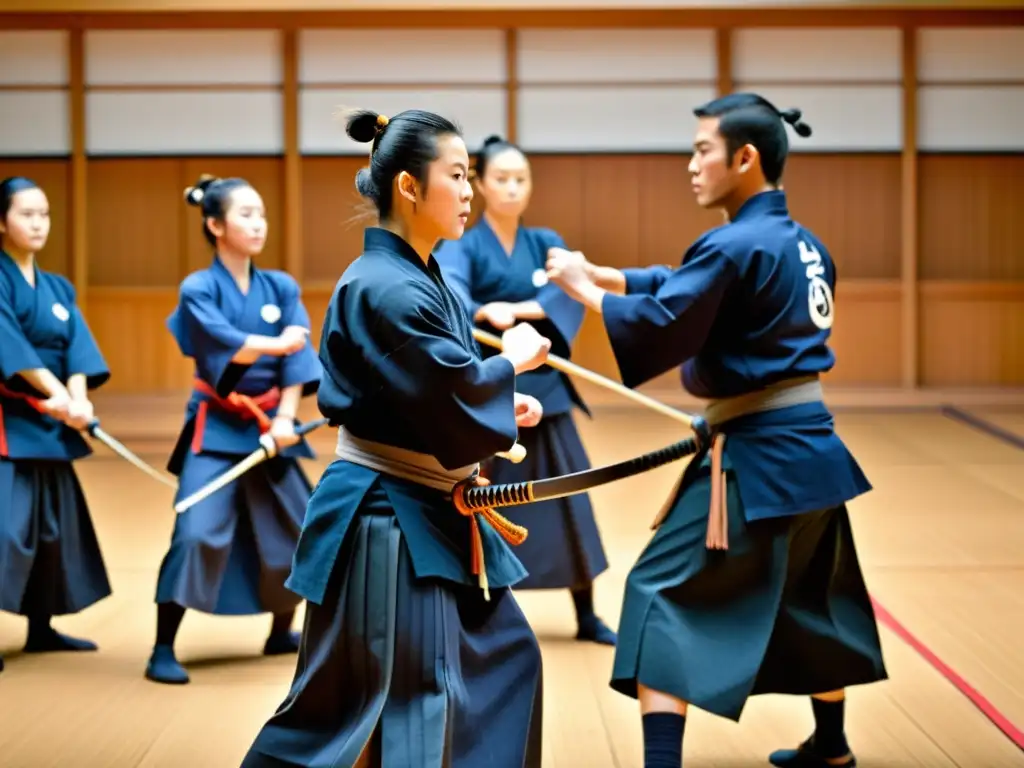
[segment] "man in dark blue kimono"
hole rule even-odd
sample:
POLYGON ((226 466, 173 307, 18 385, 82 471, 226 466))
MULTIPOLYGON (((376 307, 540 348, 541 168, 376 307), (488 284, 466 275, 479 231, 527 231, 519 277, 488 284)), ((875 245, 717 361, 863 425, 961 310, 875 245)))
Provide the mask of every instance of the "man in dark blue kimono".
POLYGON ((624 384, 633 388, 678 365, 686 390, 710 401, 705 415, 714 437, 686 468, 675 493, 655 523, 657 531, 628 576, 611 686, 641 702, 646 768, 676 768, 682 765, 682 740, 688 704, 737 721, 749 696, 764 693, 811 694, 816 730, 798 749, 775 752, 769 759, 776 766, 854 766, 843 725, 845 687, 886 679, 875 617, 858 562, 846 503, 872 487, 837 434, 818 379, 835 364, 827 343, 834 318, 835 269, 829 253, 817 237, 790 217, 780 181, 788 149, 785 122, 803 136, 811 135, 796 109, 782 112, 755 94, 732 94, 696 109, 699 122, 690 169, 698 204, 724 210, 727 223, 706 233, 689 248, 679 268, 657 267, 621 271, 589 264, 581 254, 553 248, 549 253, 548 275, 571 295, 602 315, 624 384))

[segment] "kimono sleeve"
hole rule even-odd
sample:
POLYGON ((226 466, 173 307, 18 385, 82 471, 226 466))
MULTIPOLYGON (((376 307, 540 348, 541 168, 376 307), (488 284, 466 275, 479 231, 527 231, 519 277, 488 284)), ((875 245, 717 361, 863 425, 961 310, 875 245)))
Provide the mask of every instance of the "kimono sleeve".
POLYGON ((627 268, 622 270, 626 280, 626 295, 641 294, 654 295, 669 278, 673 272, 673 268, 662 265, 656 265, 651 267, 639 268, 627 268))
POLYGON ((683 363, 699 351, 706 339, 725 295, 737 274, 734 261, 713 247, 706 246, 693 253, 663 281, 654 294, 605 295, 602 304, 602 313, 606 330, 624 385, 633 388, 683 363))
POLYGON ((472 264, 470 248, 464 240, 445 241, 436 251, 434 257, 441 271, 445 281, 466 309, 471 322, 483 304, 474 300, 472 286, 472 264))
POLYGON ((455 336, 440 299, 425 286, 417 284, 401 284, 384 291, 378 308, 379 318, 373 332, 375 346, 386 351, 381 360, 378 372, 384 387, 414 433, 446 469, 453 469, 481 461, 500 451, 508 451, 518 436, 514 409, 515 373, 512 363, 498 354, 483 361, 455 336))
POLYGON ((0 278, 0 381, 6 381, 23 371, 40 369, 45 367, 34 348, 23 331, 14 311, 14 303, 10 288, 6 281, 0 278))
MULTIPOLYGON (((563 289, 553 282, 547 282, 537 293, 536 300, 543 310, 546 322, 538 331, 552 340, 552 354, 567 358, 582 325, 585 315, 585 307, 567 294, 563 289)), ((561 236, 551 230, 539 230, 536 234, 540 248, 542 266, 546 261, 547 250, 553 247, 568 248, 561 236)))
POLYGON ((67 370, 69 377, 75 375, 85 375, 88 390, 97 389, 109 380, 110 372, 106 362, 77 303, 77 296, 72 284, 63 278, 59 278, 71 312, 71 333, 67 355, 67 370))
POLYGON ((195 360, 197 372, 202 379, 219 391, 225 374, 237 368, 230 361, 246 342, 248 334, 233 326, 225 317, 216 302, 211 283, 203 274, 190 276, 181 286, 179 304, 168 321, 168 325, 183 354, 195 360))
MULTIPOLYGON (((281 358, 280 369, 280 386, 284 388, 302 384, 304 396, 315 393, 318 387, 322 370, 320 362, 310 340, 306 344, 301 350, 281 358)), ((281 327, 296 326, 311 330, 311 322, 301 297, 300 288, 293 278, 283 274, 279 277, 282 313, 281 327)))

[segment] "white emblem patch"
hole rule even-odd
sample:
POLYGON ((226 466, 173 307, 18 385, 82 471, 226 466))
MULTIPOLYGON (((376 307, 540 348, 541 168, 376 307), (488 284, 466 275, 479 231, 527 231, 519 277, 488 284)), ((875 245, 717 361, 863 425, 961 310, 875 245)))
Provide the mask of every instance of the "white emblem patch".
POLYGON ((53 304, 52 309, 53 314, 60 322, 68 322, 70 315, 69 311, 65 306, 58 302, 53 304))
POLYGON ((538 288, 542 287, 548 283, 548 277, 545 269, 536 269, 532 276, 532 282, 534 286, 538 288))
POLYGON ((801 241, 799 245, 801 261, 806 264, 806 275, 808 279, 808 306, 811 320, 818 329, 827 330, 832 327, 834 319, 834 300, 830 287, 823 277, 824 271, 820 254, 812 247, 801 241))
POLYGON ((278 306, 271 304, 266 304, 261 308, 260 313, 262 319, 269 324, 274 324, 280 320, 282 314, 281 310, 278 306))

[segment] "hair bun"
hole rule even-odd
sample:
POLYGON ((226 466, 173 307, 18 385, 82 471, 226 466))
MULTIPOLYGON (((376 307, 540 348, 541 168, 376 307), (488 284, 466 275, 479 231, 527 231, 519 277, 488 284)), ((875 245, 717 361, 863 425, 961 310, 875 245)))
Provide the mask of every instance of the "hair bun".
POLYGON ((493 134, 484 139, 482 146, 484 148, 496 144, 503 143, 504 139, 499 135, 493 134))
POLYGON ((792 126, 797 134, 802 137, 806 138, 812 135, 812 130, 810 126, 801 121, 802 111, 797 108, 790 108, 779 113, 781 118, 792 126))
POLYGON ((802 111, 797 108, 790 108, 779 112, 780 117, 786 122, 792 125, 795 125, 799 121, 802 116, 802 111))
POLYGON ((380 125, 382 118, 385 126, 387 122, 387 118, 376 112, 369 110, 361 110, 341 109, 346 122, 346 134, 354 141, 361 143, 372 143, 379 131, 384 127, 380 125))
POLYGON ((218 178, 209 174, 202 174, 199 178, 195 185, 185 188, 184 196, 188 205, 201 207, 207 188, 218 180, 218 178))

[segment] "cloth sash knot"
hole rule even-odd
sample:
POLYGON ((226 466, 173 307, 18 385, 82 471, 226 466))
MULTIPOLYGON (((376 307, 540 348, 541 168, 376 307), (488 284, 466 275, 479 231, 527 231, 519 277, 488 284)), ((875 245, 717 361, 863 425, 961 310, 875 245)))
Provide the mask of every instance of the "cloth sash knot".
POLYGON ((528 530, 513 523, 492 508, 468 509, 463 502, 463 490, 480 482, 478 464, 447 470, 431 455, 379 443, 354 436, 344 428, 340 426, 335 454, 339 458, 408 481, 450 494, 455 509, 462 515, 469 518, 471 542, 471 573, 476 576, 487 601, 490 597, 482 540, 477 516, 483 517, 506 542, 513 546, 519 546, 526 538, 528 530))

